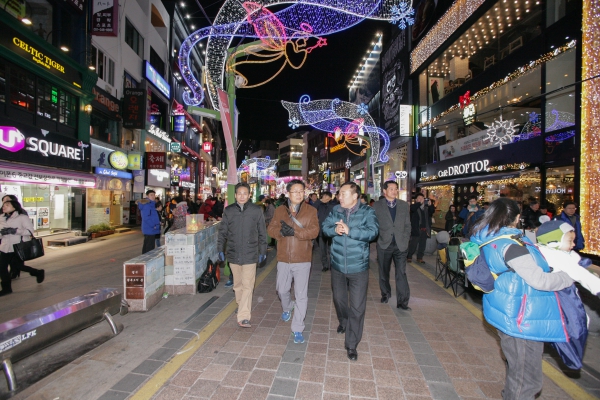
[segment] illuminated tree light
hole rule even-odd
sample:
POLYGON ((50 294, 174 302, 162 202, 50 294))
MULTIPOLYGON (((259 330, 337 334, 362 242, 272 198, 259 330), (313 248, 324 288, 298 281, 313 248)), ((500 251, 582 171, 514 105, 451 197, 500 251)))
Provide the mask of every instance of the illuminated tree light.
POLYGON ((377 127, 373 119, 370 114, 360 115, 356 104, 335 99, 331 100, 318 100, 312 101, 308 95, 303 95, 298 103, 282 101, 283 107, 287 109, 290 115, 290 120, 296 118, 299 122, 300 126, 309 125, 319 130, 329 133, 335 132, 340 129, 343 132, 351 132, 361 136, 367 133, 372 150, 371 163, 382 162, 386 162, 390 159, 386 152, 389 148, 389 135, 382 129, 377 127), (380 137, 383 141, 383 145, 380 147, 380 137), (363 122, 360 124, 356 124, 359 119, 363 122))
POLYGON ((239 0, 226 0, 219 11, 213 25, 194 32, 183 42, 179 54, 179 63, 183 78, 191 89, 190 93, 184 95, 184 103, 191 105, 198 105, 204 100, 203 87, 191 72, 189 56, 192 48, 202 40, 207 39, 206 60, 206 84, 213 107, 218 110, 217 89, 223 88, 223 75, 228 49, 234 37, 249 38, 258 38, 276 41, 280 40, 284 35, 289 38, 303 31, 303 27, 309 26, 313 29, 312 36, 326 36, 349 28, 366 19, 392 20, 392 7, 406 3, 400 0, 349 0, 345 1, 331 0, 266 0, 256 11, 260 13, 268 7, 291 3, 292 5, 274 14, 281 24, 276 26, 284 31, 271 32, 266 29, 257 33, 252 23, 248 22, 248 12, 239 0))

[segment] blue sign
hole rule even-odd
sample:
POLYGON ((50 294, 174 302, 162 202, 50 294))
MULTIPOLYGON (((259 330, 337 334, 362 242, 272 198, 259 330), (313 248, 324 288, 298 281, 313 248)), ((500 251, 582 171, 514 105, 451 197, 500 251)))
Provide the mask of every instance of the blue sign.
POLYGON ((152 83, 157 89, 169 99, 170 99, 170 85, 166 81, 151 65, 148 61, 145 61, 145 75, 146 79, 152 83))
POLYGON ((107 168, 95 167, 95 174, 106 176, 115 177, 115 178, 132 179, 132 174, 130 173, 107 168))
POLYGON ((186 124, 185 116, 183 115, 178 115, 173 117, 173 127, 172 131, 175 132, 185 132, 186 124))

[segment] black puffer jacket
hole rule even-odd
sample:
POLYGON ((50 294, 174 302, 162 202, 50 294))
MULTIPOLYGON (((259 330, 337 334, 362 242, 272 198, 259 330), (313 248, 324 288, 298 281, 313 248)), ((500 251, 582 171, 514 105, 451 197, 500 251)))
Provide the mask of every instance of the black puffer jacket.
POLYGON ((266 255, 267 250, 266 231, 266 226, 263 211, 261 207, 249 202, 244 204, 243 208, 237 203, 227 206, 224 210, 218 233, 217 252, 226 252, 226 257, 229 262, 235 264, 254 264, 258 262, 259 255, 266 255))

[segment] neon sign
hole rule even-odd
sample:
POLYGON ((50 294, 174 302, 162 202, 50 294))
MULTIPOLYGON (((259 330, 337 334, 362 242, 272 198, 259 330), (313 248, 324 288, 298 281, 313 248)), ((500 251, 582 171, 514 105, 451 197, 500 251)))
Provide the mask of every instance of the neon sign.
POLYGON ((145 77, 163 94, 168 98, 170 98, 170 85, 166 81, 152 66, 148 61, 145 61, 145 77))

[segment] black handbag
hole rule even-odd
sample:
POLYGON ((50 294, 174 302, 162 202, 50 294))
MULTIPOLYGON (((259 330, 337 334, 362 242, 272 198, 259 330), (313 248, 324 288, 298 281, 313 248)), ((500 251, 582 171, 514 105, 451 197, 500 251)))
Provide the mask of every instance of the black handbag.
POLYGON ((26 261, 38 258, 44 255, 43 241, 39 238, 35 238, 32 232, 28 230, 31 234, 31 241, 23 241, 23 237, 21 235, 21 242, 13 245, 14 251, 22 261, 26 261))

